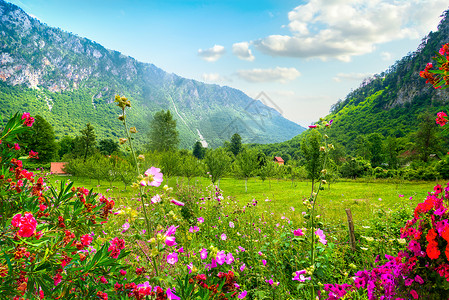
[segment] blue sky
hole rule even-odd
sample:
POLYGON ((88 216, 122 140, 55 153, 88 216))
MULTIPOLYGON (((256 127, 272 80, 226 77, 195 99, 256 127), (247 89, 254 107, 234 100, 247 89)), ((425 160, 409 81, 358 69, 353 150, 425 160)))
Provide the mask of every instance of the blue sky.
POLYGON ((300 0, 294 1, 244 0, 159 0, 8 0, 46 24, 94 40, 107 48, 119 51, 140 61, 152 63, 168 72, 205 82, 236 87, 254 98, 262 91, 274 102, 286 118, 305 126, 328 114, 330 106, 359 86, 363 79, 385 70, 397 60, 416 49, 423 37, 431 31, 435 31, 441 15, 448 7, 448 0, 300 0))

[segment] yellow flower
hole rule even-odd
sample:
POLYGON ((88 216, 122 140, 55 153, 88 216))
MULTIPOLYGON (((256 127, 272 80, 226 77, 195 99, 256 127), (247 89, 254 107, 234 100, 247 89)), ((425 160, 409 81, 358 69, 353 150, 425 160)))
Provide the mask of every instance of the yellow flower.
POLYGON ((137 133, 138 132, 136 128, 137 127, 132 127, 129 129, 130 133, 137 133))
POLYGON ((121 144, 121 145, 127 142, 127 139, 125 138, 119 138, 119 144, 121 144))

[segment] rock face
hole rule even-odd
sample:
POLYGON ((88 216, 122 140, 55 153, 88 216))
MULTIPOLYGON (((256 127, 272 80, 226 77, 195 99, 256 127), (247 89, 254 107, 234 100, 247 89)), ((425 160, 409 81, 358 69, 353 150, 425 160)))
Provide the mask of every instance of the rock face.
POLYGON ((116 51, 109 50, 94 42, 46 25, 31 17, 18 7, 0 0, 0 100, 14 101, 11 105, 4 105, 0 111, 8 114, 25 104, 19 97, 28 98, 28 110, 32 113, 39 113, 52 123, 58 136, 69 134, 74 135, 88 122, 92 122, 102 137, 116 137, 119 133, 108 133, 112 129, 120 131, 119 122, 105 121, 114 119, 117 112, 113 103, 114 94, 124 95, 132 99, 133 106, 130 112, 130 119, 144 134, 148 122, 154 112, 161 109, 170 109, 178 120, 182 146, 191 148, 196 140, 203 140, 213 147, 221 145, 237 131, 242 137, 244 142, 259 142, 264 143, 284 141, 302 132, 304 128, 284 118, 276 111, 266 106, 261 102, 250 98, 239 90, 203 83, 167 73, 151 64, 139 62, 116 51), (55 115, 63 109, 63 114, 55 115), (11 93, 17 96, 11 98, 11 93))

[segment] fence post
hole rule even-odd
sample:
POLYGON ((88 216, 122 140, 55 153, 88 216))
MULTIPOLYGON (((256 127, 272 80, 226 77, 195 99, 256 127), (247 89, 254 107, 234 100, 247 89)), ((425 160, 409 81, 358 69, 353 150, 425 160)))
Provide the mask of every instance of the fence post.
POLYGON ((347 215, 349 231, 349 236, 352 250, 355 251, 356 251, 355 237, 354 232, 354 225, 351 210, 349 209, 345 209, 347 215))

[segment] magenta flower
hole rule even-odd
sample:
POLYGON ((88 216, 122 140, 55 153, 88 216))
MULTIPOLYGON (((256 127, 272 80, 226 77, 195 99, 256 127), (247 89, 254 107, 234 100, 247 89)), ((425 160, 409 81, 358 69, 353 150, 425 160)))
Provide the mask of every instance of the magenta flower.
POLYGON ((234 262, 234 258, 232 254, 233 253, 228 253, 226 257, 226 263, 229 265, 233 263, 234 262))
POLYGON ((171 199, 170 201, 171 203, 176 205, 178 206, 182 206, 186 205, 182 202, 175 199, 171 199))
POLYGON ((312 128, 317 128, 317 125, 310 125, 307 127, 312 128))
POLYGON ((14 146, 15 151, 16 150, 20 150, 20 147, 18 143, 15 143, 14 146))
POLYGON ((266 266, 267 262, 265 259, 262 259, 263 266, 266 266))
POLYGON ((199 217, 198 219, 197 217, 197 221, 200 223, 203 223, 204 222, 204 218, 203 217, 199 217))
POLYGON ((148 178, 148 181, 145 181, 146 184, 145 185, 157 187, 162 183, 163 179, 163 174, 159 171, 162 171, 158 168, 152 167, 151 168, 147 170, 144 174, 144 176, 148 178))
POLYGON ((293 233, 295 236, 303 236, 304 234, 302 230, 302 229, 299 228, 299 229, 294 230, 293 233))
POLYGON ((237 297, 239 299, 244 299, 246 297, 247 293, 247 292, 245 289, 244 291, 240 293, 237 297))
POLYGON ((208 255, 208 250, 204 248, 201 250, 200 251, 200 256, 202 260, 206 259, 208 255))
POLYGON ((327 241, 326 240, 326 236, 325 236, 323 231, 321 229, 317 229, 315 232, 315 233, 319 238, 319 242, 320 242, 324 245, 326 245, 327 241))
POLYGON ((124 276, 128 273, 124 270, 122 269, 119 271, 120 275, 124 276))
POLYGON ((305 277, 304 274, 306 274, 306 270, 302 270, 300 271, 296 271, 295 273, 295 277, 291 279, 294 280, 296 280, 300 282, 305 282, 307 280, 311 280, 311 277, 305 277))
POLYGON ((130 224, 127 222, 123 224, 122 227, 123 228, 122 233, 126 232, 130 227, 130 224))
POLYGON ((180 300, 180 298, 174 294, 170 288, 168 288, 166 292, 167 296, 167 299, 170 300, 180 300))
POLYGON ((240 271, 243 272, 246 266, 245 262, 240 268, 240 271))
POLYGON ((193 233, 199 231, 199 227, 197 226, 193 226, 189 228, 189 232, 193 233))
POLYGON ((227 239, 227 235, 224 233, 220 236, 221 240, 225 241, 227 239))
POLYGON ((223 265, 223 263, 224 263, 226 259, 226 255, 224 250, 220 251, 219 251, 216 256, 216 261, 219 265, 223 265))
POLYGON ((172 264, 172 265, 178 262, 178 254, 175 252, 171 253, 167 256, 167 263, 172 264))
POLYGON ((240 246, 238 246, 238 248, 241 252, 245 252, 245 248, 244 248, 240 246))
POLYGON ((36 229, 37 223, 37 222, 32 214, 33 213, 26 212, 23 217, 22 214, 16 214, 13 218, 11 222, 12 226, 17 227, 19 227, 19 231, 17 233, 18 236, 23 237, 30 237, 34 235, 36 229))
POLYGON ((232 228, 236 227, 235 226, 233 222, 231 220, 229 223, 229 227, 232 228))

